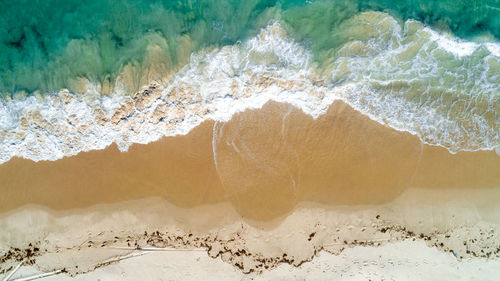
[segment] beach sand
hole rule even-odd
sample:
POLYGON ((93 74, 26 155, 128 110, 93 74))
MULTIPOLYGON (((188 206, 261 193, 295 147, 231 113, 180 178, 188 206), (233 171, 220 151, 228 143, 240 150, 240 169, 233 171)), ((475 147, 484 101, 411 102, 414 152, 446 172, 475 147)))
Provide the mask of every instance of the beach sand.
POLYGON ((23 258, 37 270, 47 272, 63 269, 69 275, 87 273, 105 265, 104 260, 134 252, 134 248, 163 247, 202 249, 212 258, 219 258, 235 267, 225 267, 255 276, 284 264, 299 266, 319 255, 338 254, 351 248, 365 248, 390 247, 399 241, 435 248, 440 253, 453 256, 457 261, 473 259, 495 263, 500 255, 500 157, 493 151, 461 152, 452 155, 445 148, 424 145, 416 136, 395 130, 371 120, 341 102, 335 102, 326 113, 316 120, 288 104, 269 102, 262 108, 239 113, 226 123, 206 121, 186 135, 165 138, 145 145, 135 144, 126 152, 120 152, 114 145, 104 150, 85 152, 55 161, 34 161, 15 158, 0 166, 0 273, 6 274, 23 258))
MULTIPOLYGON (((483 261, 474 259, 458 261, 450 254, 441 252, 436 249, 427 247, 423 242, 403 241, 375 248, 359 246, 345 250, 341 255, 333 255, 324 251, 319 254, 313 261, 306 263, 299 267, 295 267, 285 263, 272 270, 265 271, 260 275, 246 275, 237 269, 219 259, 212 259, 203 252, 198 251, 194 252, 176 251, 156 251, 124 260, 118 263, 101 268, 87 274, 78 275, 74 278, 63 275, 51 276, 51 280, 61 281, 66 280, 116 280, 118 275, 120 280, 410 280, 414 281, 419 280, 470 280, 495 281, 500 274, 500 264, 498 260, 483 261)), ((36 276, 42 273, 31 267, 25 267, 17 273, 18 277, 36 276)))

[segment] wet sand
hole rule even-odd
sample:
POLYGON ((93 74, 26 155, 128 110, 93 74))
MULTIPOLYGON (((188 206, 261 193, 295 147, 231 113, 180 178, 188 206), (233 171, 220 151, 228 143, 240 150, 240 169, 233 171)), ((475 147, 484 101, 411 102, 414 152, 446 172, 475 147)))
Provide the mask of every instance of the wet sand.
POLYGON ((325 114, 316 120, 289 105, 270 102, 261 109, 245 111, 236 115, 227 123, 205 122, 184 136, 166 137, 156 142, 144 145, 134 144, 128 152, 119 152, 114 145, 104 150, 85 152, 56 161, 34 161, 16 158, 0 166, 0 212, 4 213, 28 204, 40 205, 56 210, 66 210, 151 197, 161 197, 179 207, 191 207, 229 201, 242 217, 260 221, 267 221, 288 214, 298 202, 311 201, 329 205, 370 205, 390 202, 408 188, 446 189, 452 192, 461 189, 491 188, 500 186, 500 157, 492 151, 464 152, 451 154, 443 148, 423 145, 416 136, 394 130, 369 119, 341 102, 335 102, 325 114))
POLYGON ((368 119, 342 102, 333 103, 326 114, 316 120, 287 104, 271 102, 260 109, 239 113, 226 123, 205 122, 185 136, 166 137, 157 142, 144 145, 133 145, 128 152, 120 152, 115 146, 99 151, 92 151, 54 161, 35 162, 23 159, 13 159, 0 167, 0 274, 6 274, 22 259, 44 273, 63 269, 71 275, 88 273, 109 263, 103 262, 149 247, 167 247, 204 250, 212 258, 219 258, 245 273, 260 273, 285 263, 298 267, 325 251, 337 255, 346 249, 359 246, 378 247, 404 240, 436 248, 456 259, 500 258, 500 156, 490 151, 451 153, 442 148, 424 145, 413 135, 397 131, 368 119))

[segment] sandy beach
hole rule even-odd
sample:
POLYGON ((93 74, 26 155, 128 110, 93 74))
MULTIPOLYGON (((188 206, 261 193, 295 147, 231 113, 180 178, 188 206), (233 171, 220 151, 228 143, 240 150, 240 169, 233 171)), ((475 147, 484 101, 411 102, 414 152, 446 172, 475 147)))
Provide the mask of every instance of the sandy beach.
MULTIPOLYGON (((386 247, 407 247, 423 254, 407 264, 445 259, 453 274, 462 271, 450 267, 469 268, 469 263, 480 262, 492 270, 500 255, 500 206, 497 201, 500 196, 500 157, 493 151, 463 152, 452 154, 442 147, 424 145, 416 136, 395 130, 371 120, 341 102, 335 102, 326 113, 316 120, 287 104, 270 102, 261 109, 250 110, 237 114, 227 123, 208 121, 182 136, 168 137, 146 145, 133 145, 128 152, 120 152, 115 146, 53 161, 34 161, 16 158, 0 166, 0 229, 0 272, 5 276, 22 260, 21 275, 64 270, 60 277, 93 278, 92 272, 107 272, 112 276, 123 261, 105 262, 110 259, 146 251, 150 248, 193 249, 182 253, 187 260, 194 255, 205 263, 218 263, 225 275, 212 275, 230 280, 236 278, 278 278, 285 265, 305 277, 306 266, 317 266, 320 270, 333 270, 327 265, 338 264, 338 254, 357 250, 384 254, 386 247)), ((152 270, 158 265, 141 256, 129 258, 157 273, 147 277, 153 280, 163 272, 152 270)), ((363 279, 353 271, 354 280, 363 279)), ((324 279, 320 275, 304 279, 324 279)))
MULTIPOLYGON (((239 270, 220 260, 207 257, 204 252, 166 251, 156 251, 122 260, 121 262, 100 268, 90 273, 77 276, 73 278, 63 275, 51 276, 52 280, 115 280, 117 275, 122 280, 238 280, 379 280, 446 280, 452 278, 456 280, 495 280, 499 273, 499 262, 494 260, 484 262, 476 260, 457 261, 453 256, 428 247, 420 242, 400 242, 374 248, 360 246, 346 250, 341 255, 333 255, 323 251, 312 261, 297 267, 287 264, 283 264, 272 270, 266 271, 259 275, 254 276, 242 274, 239 270)), ((41 273, 32 267, 24 267, 17 276, 36 276, 41 273)))
POLYGON ((467 1, 445 0, 394 1, 380 0, 177 0, 20 0, 0 8, 0 281, 57 280, 404 280, 500 280, 500 20, 500 2, 489 0, 467 1))

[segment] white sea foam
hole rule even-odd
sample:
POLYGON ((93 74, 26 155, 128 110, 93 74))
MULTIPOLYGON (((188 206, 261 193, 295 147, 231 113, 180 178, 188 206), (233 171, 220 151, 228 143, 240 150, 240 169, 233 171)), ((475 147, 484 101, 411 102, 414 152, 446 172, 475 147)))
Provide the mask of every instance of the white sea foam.
POLYGON ((491 54, 497 57, 500 57, 500 44, 498 43, 493 43, 489 42, 484 44, 491 54))
POLYGON ((458 56, 469 56, 481 45, 473 42, 464 41, 450 35, 446 34, 439 33, 429 28, 426 28, 425 31, 431 34, 431 40, 436 42, 439 46, 441 48, 445 50, 458 56))
MULTIPOLYGON (((167 85, 151 87, 141 95, 147 100, 141 103, 135 98, 118 94, 102 97, 91 86, 85 95, 75 95, 62 90, 59 95, 9 100, 3 100, 0 105, 0 163, 16 156, 36 160, 54 160, 84 151, 104 148, 115 142, 124 152, 132 143, 148 143, 165 136, 185 134, 205 120, 227 121, 236 113, 251 108, 259 108, 271 100, 290 103, 315 118, 323 114, 335 100, 342 100, 372 119, 397 129, 418 135, 425 143, 443 146, 451 152, 465 150, 500 149, 499 124, 499 82, 494 74, 488 74, 488 59, 498 60, 498 44, 490 43, 484 45, 491 53, 479 59, 471 60, 475 50, 483 45, 466 42, 443 36, 423 26, 413 35, 387 15, 379 14, 391 25, 380 29, 380 36, 347 43, 330 65, 331 76, 319 80, 311 61, 312 54, 286 35, 278 23, 271 24, 257 36, 244 43, 193 54, 190 61, 167 85), (438 51, 457 56, 454 61, 441 62, 435 59, 438 51), (367 50, 363 56, 344 51, 355 43, 367 50), (471 61, 480 61, 472 66, 471 61), (450 63, 457 66, 448 67, 450 63)), ((416 22, 408 21, 406 25, 416 22)))

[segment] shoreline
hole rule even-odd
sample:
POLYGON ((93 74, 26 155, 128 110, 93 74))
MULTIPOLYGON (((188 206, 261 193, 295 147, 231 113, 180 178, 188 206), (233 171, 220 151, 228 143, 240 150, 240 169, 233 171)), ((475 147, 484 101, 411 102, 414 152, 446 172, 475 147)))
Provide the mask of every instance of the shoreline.
POLYGON ((0 213, 31 203, 58 209, 82 208, 102 203, 110 203, 150 197, 161 197, 180 207, 192 207, 196 205, 230 201, 243 217, 265 220, 288 213, 298 201, 312 201, 331 205, 353 204, 379 204, 389 202, 407 188, 429 188, 453 190, 500 187, 500 158, 494 151, 460 152, 452 155, 444 148, 422 144, 416 136, 391 129, 368 118, 342 102, 336 101, 325 114, 315 119, 288 104, 269 102, 263 108, 239 113, 225 123, 205 122, 186 135, 165 138, 145 145, 135 144, 126 152, 121 152, 114 146, 101 150, 90 151, 55 161, 34 162, 30 160, 17 158, 0 165, 0 213), (269 193, 275 195, 272 201, 266 201, 269 193), (258 214, 259 206, 267 208, 258 214))
POLYGON ((133 145, 128 152, 120 152, 116 147, 85 153, 55 161, 34 162, 26 159, 14 159, 0 166, 1 215, 0 228, 5 229, 0 235, 1 270, 5 273, 23 257, 40 271, 48 272, 63 268, 71 275, 92 271, 94 264, 133 252, 133 248, 155 247, 204 248, 210 257, 220 259, 241 271, 257 275, 286 263, 298 266, 324 251, 337 255, 346 249, 358 246, 377 247, 400 241, 415 240, 444 252, 453 253, 458 260, 473 258, 497 260, 500 256, 500 207, 496 199, 500 197, 500 157, 493 152, 462 152, 452 155, 446 149, 421 144, 416 136, 396 131, 372 120, 341 102, 335 102, 324 116, 314 119, 288 104, 271 102, 256 110, 250 110, 237 114, 227 123, 206 122, 185 136, 167 137, 157 142, 144 145, 133 145), (117 250, 112 247, 130 247, 129 251, 117 250))
POLYGON ((159 1, 131 0, 100 2, 59 1, 56 5, 28 0, 23 7, 0 10, 0 102, 0 281, 23 281, 46 278, 54 281, 93 280, 369 280, 492 280, 500 274, 500 39, 494 22, 500 11, 487 2, 475 2, 469 14, 460 11, 469 5, 450 1, 397 4, 385 0, 335 1, 159 1))

